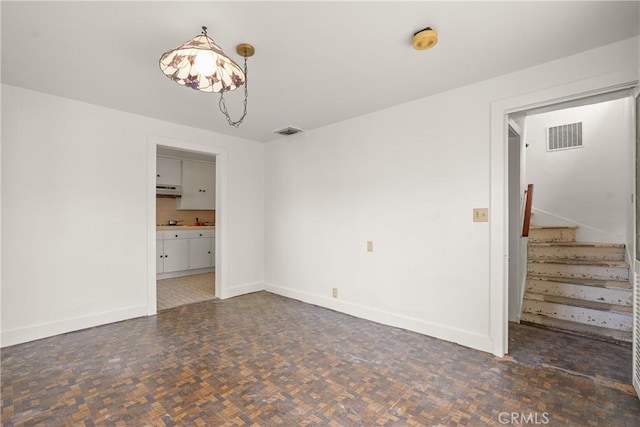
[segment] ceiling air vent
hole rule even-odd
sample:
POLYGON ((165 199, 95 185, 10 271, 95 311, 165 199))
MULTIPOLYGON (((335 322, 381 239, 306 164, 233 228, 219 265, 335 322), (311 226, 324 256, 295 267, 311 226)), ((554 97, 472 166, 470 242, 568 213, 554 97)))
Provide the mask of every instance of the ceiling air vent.
POLYGON ((274 131, 274 133, 279 134, 285 136, 293 135, 298 133, 303 132, 303 130, 299 128, 291 126, 289 126, 284 128, 274 131))
POLYGON ((548 128, 547 137, 547 151, 555 151, 574 148, 579 148, 583 146, 582 133, 582 122, 568 124, 548 128))

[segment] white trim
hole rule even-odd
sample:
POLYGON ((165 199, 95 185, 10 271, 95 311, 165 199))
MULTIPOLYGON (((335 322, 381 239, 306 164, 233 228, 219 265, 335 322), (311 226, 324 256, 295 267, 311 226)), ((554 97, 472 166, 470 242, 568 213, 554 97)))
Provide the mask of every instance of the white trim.
POLYGON ((148 235, 147 302, 147 315, 153 315, 157 314, 156 289, 156 202, 155 198, 156 160, 157 146, 160 145, 182 150, 202 153, 216 156, 216 220, 215 257, 215 296, 222 299, 225 294, 228 286, 227 272, 228 268, 228 184, 228 148, 214 146, 159 136, 150 136, 148 154, 148 200, 147 231, 148 235))
POLYGON ((2 347, 19 344, 70 332, 121 321, 139 317, 144 317, 147 313, 147 306, 144 305, 132 307, 67 319, 59 321, 44 323, 16 329, 1 332, 0 340, 2 347))
POLYGON ((148 146, 148 174, 147 193, 148 197, 147 204, 147 240, 154 239, 151 247, 148 243, 147 264, 147 274, 148 278, 147 289, 147 315, 155 315, 157 312, 156 260, 156 241, 157 237, 156 230, 156 204, 155 191, 156 193, 157 144, 151 136, 148 146))
POLYGON ((490 332, 493 354, 500 357, 504 356, 508 350, 508 240, 508 180, 507 180, 508 114, 600 94, 634 87, 638 80, 637 69, 628 69, 563 85, 492 102, 491 107, 490 184, 490 332))
POLYGON ((524 137, 523 133, 521 128, 516 121, 510 118, 508 118, 508 124, 512 129, 513 127, 514 133, 515 131, 522 140, 524 137))
POLYGON ((330 309, 371 321, 419 333, 440 339, 456 343, 479 350, 487 352, 492 352, 492 342, 490 337, 455 328, 389 312, 337 299, 279 286, 269 283, 265 283, 265 290, 272 293, 330 309))

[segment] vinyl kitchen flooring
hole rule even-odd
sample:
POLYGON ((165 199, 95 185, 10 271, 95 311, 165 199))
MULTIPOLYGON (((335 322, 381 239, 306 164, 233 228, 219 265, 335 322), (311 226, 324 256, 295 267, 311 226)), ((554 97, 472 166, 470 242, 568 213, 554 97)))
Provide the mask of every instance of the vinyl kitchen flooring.
POLYGON ((4 348, 1 357, 2 425, 140 426, 295 425, 349 426, 464 425, 474 426, 529 419, 553 426, 637 426, 640 419, 640 403, 630 384, 630 348, 521 325, 510 325, 510 355, 502 358, 423 335, 371 322, 269 293, 259 292, 225 300, 210 300, 162 311, 156 316, 130 320, 4 348))
POLYGON ((214 273, 199 274, 179 277, 175 278, 157 280, 157 311, 184 305, 203 301, 215 298, 215 294, 214 285, 215 277, 214 273))

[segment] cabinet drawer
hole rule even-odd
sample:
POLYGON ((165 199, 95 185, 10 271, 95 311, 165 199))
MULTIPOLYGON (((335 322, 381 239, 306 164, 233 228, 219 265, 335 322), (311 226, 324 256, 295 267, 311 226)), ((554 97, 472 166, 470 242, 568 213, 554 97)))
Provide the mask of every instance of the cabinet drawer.
POLYGON ((176 239, 202 238, 209 238, 213 237, 213 230, 172 230, 168 231, 156 232, 159 233, 163 233, 161 238, 165 240, 176 239))
POLYGON ((192 237, 188 234, 190 230, 171 230, 169 231, 163 231, 161 232, 164 240, 179 239, 183 239, 192 237))

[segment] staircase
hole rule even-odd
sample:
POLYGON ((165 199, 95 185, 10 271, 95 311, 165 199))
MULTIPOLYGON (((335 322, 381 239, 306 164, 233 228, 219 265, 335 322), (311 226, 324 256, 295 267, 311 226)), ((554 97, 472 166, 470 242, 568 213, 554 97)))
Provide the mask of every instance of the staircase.
POLYGON ((629 266, 625 261, 625 244, 620 244, 575 242, 576 227, 539 227, 531 226, 528 245, 528 270, 521 321, 613 341, 631 342, 633 321, 632 304, 633 291, 629 281, 629 266))

